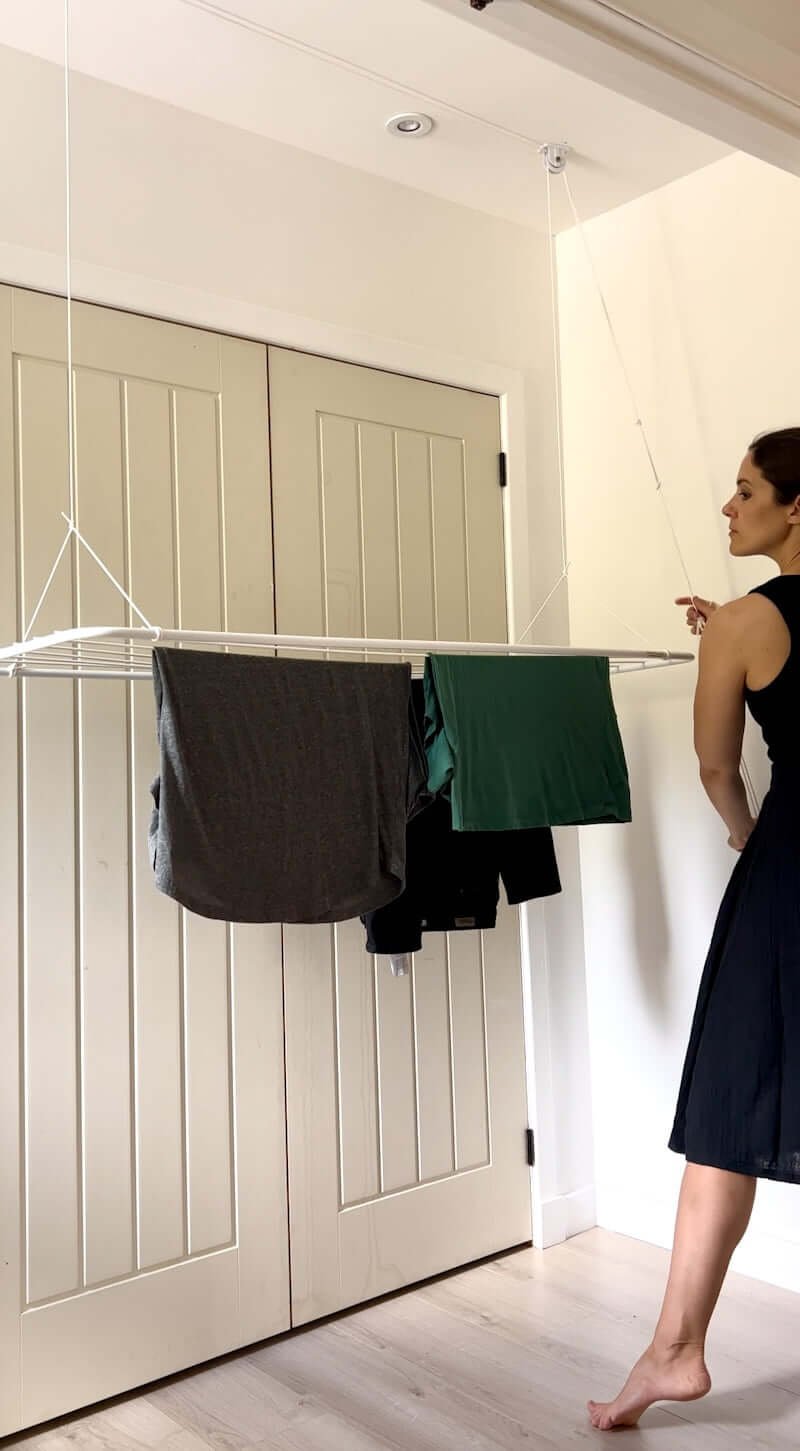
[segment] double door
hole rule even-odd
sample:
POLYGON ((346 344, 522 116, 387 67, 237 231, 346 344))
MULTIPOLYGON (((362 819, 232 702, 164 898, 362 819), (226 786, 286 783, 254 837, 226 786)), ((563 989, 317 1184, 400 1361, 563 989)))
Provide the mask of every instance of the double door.
MULTIPOLYGON (((184 912, 154 890, 146 852, 149 785, 157 767, 152 690, 148 682, 31 680, 0 682, 0 911, 4 925, 0 950, 0 1434, 9 1433, 530 1237, 518 915, 505 908, 493 933, 430 938, 405 979, 366 954, 359 923, 313 928, 220 924, 184 912)), ((164 626, 301 633, 502 638, 505 626, 497 400, 86 305, 74 307, 76 523, 147 618, 164 626)), ((0 636, 20 637, 63 537, 68 488, 64 303, 51 297, 0 288, 0 505, 0 636)), ((76 624, 135 623, 129 607, 87 557, 70 545, 35 625, 37 634, 76 624)))

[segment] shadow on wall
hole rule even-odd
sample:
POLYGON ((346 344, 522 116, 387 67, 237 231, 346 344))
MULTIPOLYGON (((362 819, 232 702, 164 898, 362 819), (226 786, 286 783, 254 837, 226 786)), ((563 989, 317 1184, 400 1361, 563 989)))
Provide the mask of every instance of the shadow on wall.
POLYGON ((651 748, 652 739, 645 720, 638 720, 636 729, 626 734, 626 750, 631 784, 633 820, 624 835, 624 852, 628 880, 634 887, 628 898, 630 917, 630 938, 635 950, 643 999, 652 1017, 659 1021, 670 1014, 670 962, 672 942, 667 904, 666 881, 658 849, 657 821, 651 784, 656 767, 651 748))

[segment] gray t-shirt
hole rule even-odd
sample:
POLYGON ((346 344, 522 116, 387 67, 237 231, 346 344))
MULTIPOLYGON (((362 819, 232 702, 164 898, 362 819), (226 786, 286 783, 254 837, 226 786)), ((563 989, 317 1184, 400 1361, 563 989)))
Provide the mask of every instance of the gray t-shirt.
POLYGON ((193 912, 230 921, 333 922, 355 917, 394 899, 403 890, 409 783, 409 715, 410 669, 408 665, 288 659, 159 647, 152 651, 161 772, 151 788, 155 804, 150 827, 150 851, 157 887, 193 912))

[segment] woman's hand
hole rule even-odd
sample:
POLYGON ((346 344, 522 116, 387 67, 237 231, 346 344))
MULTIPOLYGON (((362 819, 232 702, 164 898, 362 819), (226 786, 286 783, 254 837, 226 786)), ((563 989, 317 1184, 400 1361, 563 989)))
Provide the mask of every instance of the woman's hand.
POLYGON ((701 633, 711 614, 719 608, 718 603, 696 596, 688 596, 675 599, 675 604, 688 606, 687 613, 687 625, 694 636, 701 633))

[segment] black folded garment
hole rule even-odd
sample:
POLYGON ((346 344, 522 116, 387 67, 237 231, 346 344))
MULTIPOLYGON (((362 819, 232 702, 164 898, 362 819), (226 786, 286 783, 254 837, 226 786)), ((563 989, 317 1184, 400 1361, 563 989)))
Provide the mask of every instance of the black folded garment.
MULTIPOLYGON (((388 904, 364 915, 368 952, 399 956, 421 950, 423 932, 490 929, 495 926, 501 878, 510 905, 561 892, 561 886, 551 829, 542 827, 503 831, 454 831, 450 802, 440 796, 408 822, 406 845, 406 889, 388 904)), ((425 706, 422 682, 412 681, 412 714, 417 725, 424 719, 425 706)))

